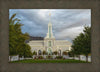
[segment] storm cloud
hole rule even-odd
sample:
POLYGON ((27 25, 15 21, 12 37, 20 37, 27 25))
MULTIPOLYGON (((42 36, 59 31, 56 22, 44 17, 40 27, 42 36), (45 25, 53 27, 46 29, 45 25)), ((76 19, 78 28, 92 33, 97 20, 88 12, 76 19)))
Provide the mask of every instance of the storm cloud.
POLYGON ((57 40, 67 40, 72 41, 75 37, 79 35, 79 33, 83 32, 84 26, 84 25, 87 26, 91 26, 91 9, 9 9, 9 19, 12 15, 12 14, 16 13, 16 15, 17 13, 16 18, 19 18, 21 20, 20 23, 25 24, 20 28, 22 28, 22 32, 24 33, 26 32, 30 34, 32 36, 40 36, 45 37, 48 29, 49 17, 50 19, 49 14, 50 12, 51 14, 51 22, 53 26, 53 31, 54 35, 57 40))

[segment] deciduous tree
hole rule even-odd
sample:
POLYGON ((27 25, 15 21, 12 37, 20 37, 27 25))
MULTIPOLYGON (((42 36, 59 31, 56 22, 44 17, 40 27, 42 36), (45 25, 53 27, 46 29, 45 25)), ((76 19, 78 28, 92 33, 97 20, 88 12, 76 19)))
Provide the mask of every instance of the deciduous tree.
POLYGON ((26 34, 22 33, 21 28, 22 25, 24 25, 19 22, 20 20, 17 18, 15 18, 16 14, 13 14, 9 20, 9 54, 12 55, 17 55, 18 54, 20 56, 28 57, 32 56, 32 54, 30 50, 30 46, 27 44, 25 44, 25 39, 26 41, 29 37, 28 33, 24 33, 26 34))

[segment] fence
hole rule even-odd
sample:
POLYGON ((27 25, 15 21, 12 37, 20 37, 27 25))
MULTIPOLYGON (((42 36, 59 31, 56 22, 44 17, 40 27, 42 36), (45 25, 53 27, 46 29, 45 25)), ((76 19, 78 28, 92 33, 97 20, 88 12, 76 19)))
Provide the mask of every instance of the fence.
POLYGON ((19 59, 19 55, 14 55, 16 56, 9 56, 9 61, 18 61, 19 59))
MULTIPOLYGON (((33 59, 39 57, 37 56, 42 56, 45 60, 48 55, 40 55, 36 56, 38 55, 33 55, 33 59)), ((64 55, 62 56, 64 59, 68 59, 70 57, 68 55, 64 55)), ((59 55, 49 55, 54 59, 59 55)))
MULTIPOLYGON (((36 57, 41 56, 45 59, 46 59, 48 55, 40 55, 36 56, 38 55, 33 55, 33 57, 31 58, 24 58, 24 56, 20 57, 18 56, 20 55, 17 55, 13 56, 9 56, 9 61, 15 61, 27 59, 34 59, 36 57)), ((86 61, 86 56, 82 55, 80 55, 80 60, 85 61, 86 61)), ((66 59, 73 59, 73 57, 69 57, 68 55, 63 55, 63 58, 66 59)), ((49 55, 52 56, 53 60, 54 59, 59 55, 49 55)), ((91 56, 88 56, 88 61, 91 62, 91 56)), ((79 60, 79 57, 74 57, 75 60, 79 60)))
MULTIPOLYGON (((80 55, 80 60, 85 61, 86 61, 86 56, 82 55, 80 55)), ((88 61, 91 62, 91 56, 88 56, 88 61)), ((74 57, 75 60, 79 60, 79 57, 74 57)), ((73 59, 73 57, 69 57, 69 59, 73 59)))
POLYGON ((24 60, 24 56, 20 57, 18 56, 20 55, 15 55, 13 56, 9 56, 9 61, 13 61, 24 60))

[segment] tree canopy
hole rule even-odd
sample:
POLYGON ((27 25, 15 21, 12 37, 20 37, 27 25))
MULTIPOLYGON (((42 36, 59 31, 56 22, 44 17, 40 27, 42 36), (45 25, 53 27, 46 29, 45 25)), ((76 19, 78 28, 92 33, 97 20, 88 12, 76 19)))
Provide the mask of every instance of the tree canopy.
POLYGON ((91 27, 90 27, 86 26, 88 27, 84 27, 83 33, 80 33, 79 36, 76 37, 73 41, 72 49, 70 53, 71 54, 77 55, 84 54, 88 59, 88 54, 92 53, 91 52, 91 27))
POLYGON ((17 55, 18 54, 20 56, 28 57, 32 56, 32 54, 30 50, 31 49, 29 45, 25 43, 25 40, 29 39, 29 37, 28 33, 24 33, 26 34, 22 33, 21 28, 22 25, 23 27, 23 24, 21 24, 19 19, 14 17, 17 15, 15 14, 13 14, 9 20, 9 54, 12 55, 17 55))

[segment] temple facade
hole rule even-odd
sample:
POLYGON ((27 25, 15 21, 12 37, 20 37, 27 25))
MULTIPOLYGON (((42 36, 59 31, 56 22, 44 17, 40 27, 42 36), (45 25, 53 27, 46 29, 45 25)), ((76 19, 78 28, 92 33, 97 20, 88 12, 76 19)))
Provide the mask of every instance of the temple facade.
POLYGON ((55 51, 59 52, 62 56, 62 53, 65 51, 70 51, 71 49, 71 47, 72 43, 66 40, 56 40, 56 39, 53 35, 52 29, 52 25, 51 21, 49 21, 48 26, 48 32, 45 38, 43 39, 45 40, 33 40, 28 42, 29 46, 30 44, 31 50, 33 53, 34 51, 38 53, 36 54, 43 53, 41 52, 45 51, 49 54, 51 54, 55 51))

